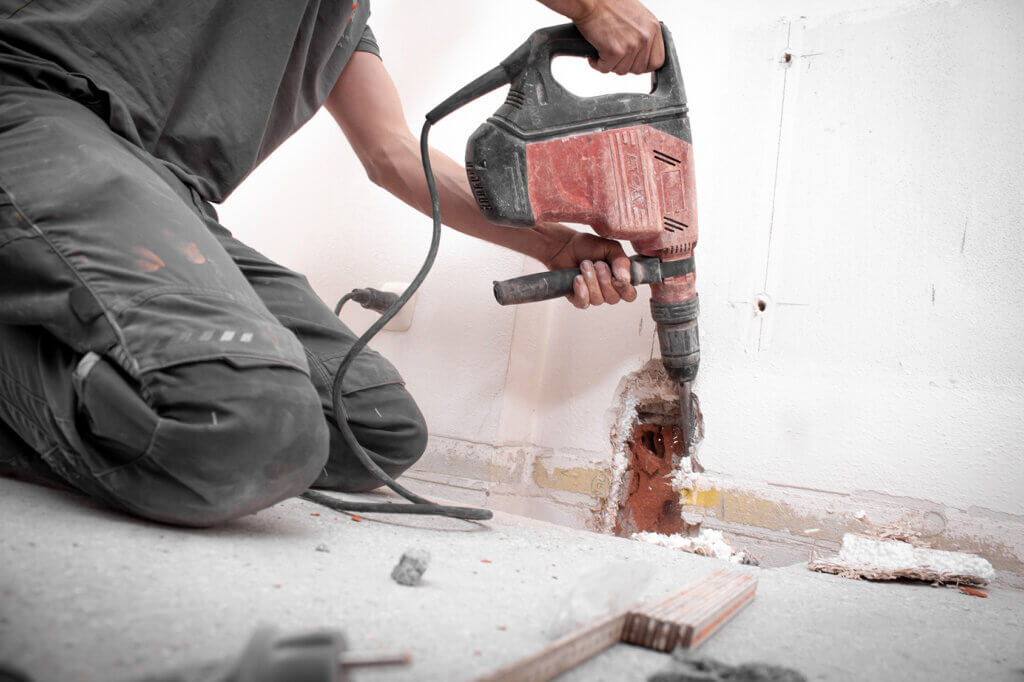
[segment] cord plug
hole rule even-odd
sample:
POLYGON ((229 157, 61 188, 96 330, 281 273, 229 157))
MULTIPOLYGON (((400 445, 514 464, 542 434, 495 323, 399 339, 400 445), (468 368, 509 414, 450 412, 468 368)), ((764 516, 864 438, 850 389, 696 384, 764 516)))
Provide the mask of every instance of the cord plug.
POLYGON ((372 288, 357 288, 342 297, 336 306, 335 311, 335 315, 339 315, 344 304, 349 300, 353 300, 365 308, 383 314, 399 299, 399 295, 395 293, 382 291, 372 288))

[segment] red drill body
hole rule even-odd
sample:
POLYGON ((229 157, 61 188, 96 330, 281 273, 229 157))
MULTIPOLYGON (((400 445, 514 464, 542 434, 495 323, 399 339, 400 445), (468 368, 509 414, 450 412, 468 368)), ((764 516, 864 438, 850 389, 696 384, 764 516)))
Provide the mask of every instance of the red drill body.
MULTIPOLYGON (((633 257, 632 282, 652 284, 651 312, 657 326, 663 362, 669 375, 680 384, 682 424, 687 441, 692 437, 690 386, 699 366, 698 309, 692 253, 697 242, 697 214, 691 133, 683 83, 670 33, 663 27, 666 62, 653 76, 651 93, 625 93, 582 98, 568 92, 553 77, 549 66, 554 55, 596 56, 594 50, 571 24, 538 31, 498 67, 472 83, 438 109, 450 109, 507 81, 511 86, 504 104, 473 135, 467 144, 466 166, 470 184, 482 213, 494 223, 528 227, 547 220, 588 224, 602 237, 630 241, 640 257, 633 257)), ((572 282, 578 268, 495 282, 495 296, 501 304, 523 303, 572 294, 572 282)))

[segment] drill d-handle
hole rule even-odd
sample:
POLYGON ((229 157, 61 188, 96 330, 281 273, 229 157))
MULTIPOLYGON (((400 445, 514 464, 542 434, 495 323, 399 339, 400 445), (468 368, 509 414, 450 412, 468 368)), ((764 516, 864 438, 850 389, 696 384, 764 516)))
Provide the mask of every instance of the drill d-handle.
POLYGON ((613 94, 588 97, 580 97, 563 88, 553 76, 551 69, 552 60, 559 56, 570 56, 598 59, 598 52, 583 36, 573 24, 565 24, 536 30, 526 42, 504 60, 501 65, 514 89, 522 91, 526 98, 523 109, 532 112, 532 121, 525 122, 524 129, 548 125, 561 113, 558 104, 563 103, 573 108, 573 123, 614 115, 632 114, 664 108, 665 104, 685 101, 680 70, 671 35, 665 24, 661 24, 665 50, 665 61, 662 67, 651 73, 651 91, 647 93, 633 93, 628 97, 613 94))
MULTIPOLYGON (((543 301, 573 294, 573 280, 582 273, 578 267, 560 270, 533 274, 507 280, 494 282, 494 297, 501 306, 543 301)), ((631 285, 659 283, 668 278, 695 272, 693 257, 674 261, 662 261, 654 257, 647 257, 635 255, 630 258, 631 285)))

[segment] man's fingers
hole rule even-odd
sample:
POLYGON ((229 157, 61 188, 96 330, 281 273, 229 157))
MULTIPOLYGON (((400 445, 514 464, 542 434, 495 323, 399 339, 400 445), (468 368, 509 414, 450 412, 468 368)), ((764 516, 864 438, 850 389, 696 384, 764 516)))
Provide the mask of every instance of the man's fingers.
POLYGON ((585 260, 580 263, 581 270, 589 295, 589 303, 592 305, 599 305, 604 303, 604 299, 594 266, 590 260, 585 260))
POLYGON ((665 47, 662 32, 659 24, 657 33, 653 43, 648 66, 648 70, 654 71, 662 67, 665 61, 665 47))
POLYGON ((574 294, 567 297, 572 304, 577 308, 584 309, 588 306, 588 291, 582 275, 577 275, 573 281, 573 286, 574 294))
POLYGON ((648 67, 649 59, 649 49, 647 49, 638 51, 633 61, 628 70, 628 73, 637 74, 641 74, 649 71, 648 67))
POLYGON ((609 73, 613 65, 607 63, 605 59, 601 58, 597 59, 589 58, 588 60, 592 68, 596 70, 601 73, 609 73))
POLYGON ((653 66, 653 61, 652 56, 658 43, 662 41, 660 33, 660 26, 659 26, 657 35, 651 35, 646 42, 643 49, 639 51, 636 59, 631 68, 632 73, 640 74, 655 70, 657 67, 653 66))
POLYGON ((619 75, 624 75, 630 73, 636 53, 635 49, 627 51, 625 55, 618 61, 612 69, 613 72, 619 75))
POLYGON ((615 286, 609 266, 603 261, 594 262, 594 267, 603 297, 605 302, 613 305, 619 302, 621 297, 615 286))
POLYGON ((648 72, 653 69, 650 65, 652 52, 655 42, 656 35, 653 29, 649 27, 638 33, 632 53, 632 59, 629 68, 629 73, 640 74, 648 72))
POLYGON ((616 285, 622 301, 631 302, 636 300, 637 296, 637 292, 634 286, 630 285, 616 285))

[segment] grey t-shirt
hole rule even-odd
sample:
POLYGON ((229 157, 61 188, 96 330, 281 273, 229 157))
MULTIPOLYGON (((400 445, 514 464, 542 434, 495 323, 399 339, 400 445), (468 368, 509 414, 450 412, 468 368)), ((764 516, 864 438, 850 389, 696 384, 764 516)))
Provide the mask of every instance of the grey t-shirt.
POLYGON ((221 202, 270 152, 312 117, 324 101, 354 51, 380 52, 367 24, 370 0, 28 0, 0 0, 0 84, 18 84, 51 89, 80 101, 106 120, 115 132, 159 158, 210 201, 221 202))

